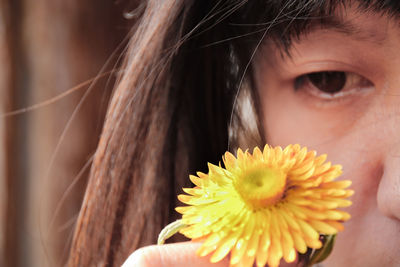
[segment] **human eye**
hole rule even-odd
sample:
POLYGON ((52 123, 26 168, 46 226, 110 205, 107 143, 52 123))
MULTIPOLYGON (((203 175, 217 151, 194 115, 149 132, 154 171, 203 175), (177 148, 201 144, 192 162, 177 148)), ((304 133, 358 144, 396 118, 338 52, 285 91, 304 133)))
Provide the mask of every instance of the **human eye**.
POLYGON ((317 98, 322 101, 329 101, 340 100, 362 92, 373 87, 373 84, 366 78, 353 72, 339 71, 321 71, 319 72, 313 72, 298 76, 294 81, 294 88, 296 92, 298 91, 317 98))

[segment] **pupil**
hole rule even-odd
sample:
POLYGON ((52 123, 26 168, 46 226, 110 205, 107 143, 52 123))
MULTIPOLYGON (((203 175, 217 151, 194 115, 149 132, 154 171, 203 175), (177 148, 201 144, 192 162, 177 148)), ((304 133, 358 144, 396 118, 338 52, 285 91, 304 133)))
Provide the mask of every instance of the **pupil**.
POLYGON ((329 72, 320 72, 312 73, 307 75, 310 82, 317 88, 321 91, 327 93, 332 93, 330 94, 336 93, 342 90, 346 82, 346 76, 345 72, 333 71, 329 72))

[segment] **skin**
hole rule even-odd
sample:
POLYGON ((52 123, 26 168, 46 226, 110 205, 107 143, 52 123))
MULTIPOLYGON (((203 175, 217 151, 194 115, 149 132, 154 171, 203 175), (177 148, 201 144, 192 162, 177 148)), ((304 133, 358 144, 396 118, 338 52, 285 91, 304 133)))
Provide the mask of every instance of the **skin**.
MULTIPOLYGON (((290 49, 290 57, 285 55, 271 42, 267 42, 258 52, 254 65, 257 89, 261 101, 262 119, 264 124, 266 139, 272 145, 285 146, 289 144, 298 143, 320 153, 327 153, 331 162, 343 166, 344 173, 340 179, 348 179, 354 181, 351 187, 356 192, 351 198, 353 205, 345 210, 352 214, 352 219, 344 224, 346 229, 339 234, 333 252, 323 264, 324 267, 337 266, 400 266, 400 52, 400 28, 393 19, 373 13, 362 13, 350 8, 336 13, 337 18, 347 25, 351 24, 351 28, 316 27, 293 43, 290 49), (337 94, 326 94, 322 92, 309 81, 302 82, 300 86, 295 85, 296 79, 310 72, 339 71, 346 73, 347 83, 337 94)), ((199 244, 193 243, 181 243, 165 246, 154 246, 140 249, 131 256, 124 267, 132 266, 228 266, 228 260, 212 265, 202 259, 197 258, 194 253, 199 244)))
POLYGON ((352 187, 357 193, 352 197, 353 205, 346 210, 352 214, 352 219, 345 224, 345 231, 339 235, 333 252, 323 266, 400 266, 400 139, 400 55, 396 52, 400 46, 400 30, 394 22, 376 14, 361 14, 353 10, 341 14, 341 19, 352 24, 357 34, 347 34, 334 29, 318 29, 304 36, 292 45, 291 57, 281 57, 276 48, 271 46, 263 48, 258 58, 257 82, 261 99, 267 140, 273 145, 286 145, 290 143, 298 143, 328 154, 331 162, 343 164, 344 173, 342 178, 354 181, 352 187), (349 78, 357 81, 347 85, 336 95, 329 97, 308 81, 294 91, 294 80, 299 76, 312 72, 334 71, 347 72, 349 78), (273 55, 274 60, 265 60, 269 55, 273 55))

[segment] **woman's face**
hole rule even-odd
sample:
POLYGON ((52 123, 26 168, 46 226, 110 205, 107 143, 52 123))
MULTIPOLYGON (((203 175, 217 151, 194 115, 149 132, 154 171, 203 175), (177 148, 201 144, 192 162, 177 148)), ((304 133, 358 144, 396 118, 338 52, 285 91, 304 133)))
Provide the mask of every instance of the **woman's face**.
POLYGON ((295 142, 321 153, 327 153, 331 163, 343 165, 344 173, 341 178, 352 180, 355 193, 351 198, 353 205, 345 210, 352 214, 352 219, 345 223, 345 230, 339 234, 332 255, 325 261, 324 266, 400 266, 400 260, 400 26, 399 22, 374 13, 360 13, 350 8, 331 18, 327 25, 316 27, 293 43, 290 50, 291 57, 285 56, 270 42, 259 50, 254 67, 258 92, 260 97, 266 137, 269 144, 284 146, 295 142))

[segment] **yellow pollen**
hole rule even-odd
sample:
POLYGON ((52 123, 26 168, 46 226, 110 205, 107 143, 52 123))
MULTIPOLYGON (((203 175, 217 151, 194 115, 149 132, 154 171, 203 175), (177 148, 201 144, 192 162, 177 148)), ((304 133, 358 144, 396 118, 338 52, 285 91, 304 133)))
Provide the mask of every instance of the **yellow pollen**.
POLYGON ((263 208, 267 207, 276 203, 281 199, 286 187, 286 174, 279 170, 277 170, 264 166, 256 166, 249 170, 245 171, 237 180, 235 184, 236 189, 244 200, 249 204, 255 208, 263 208))

